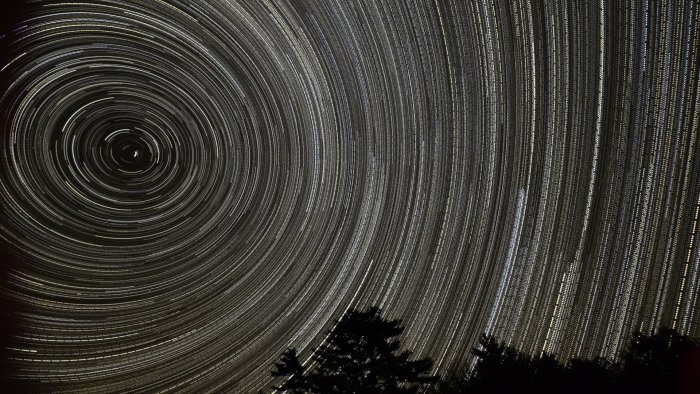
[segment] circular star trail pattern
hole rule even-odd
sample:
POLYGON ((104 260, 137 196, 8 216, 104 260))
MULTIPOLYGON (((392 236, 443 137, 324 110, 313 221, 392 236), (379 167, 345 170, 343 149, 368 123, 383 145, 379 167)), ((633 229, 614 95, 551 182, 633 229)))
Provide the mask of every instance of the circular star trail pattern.
POLYGON ((483 330, 529 352, 553 351, 562 357, 615 356, 633 330, 651 332, 664 324, 693 335, 700 334, 699 210, 700 206, 699 91, 700 5, 698 1, 579 2, 445 1, 98 1, 34 1, 32 14, 9 36, 13 52, 1 72, 8 85, 1 97, 2 235, 19 259, 2 292, 22 303, 20 331, 10 348, 11 377, 55 391, 250 391, 269 388, 271 365, 287 346, 297 347, 305 359, 345 309, 379 304, 388 316, 405 320, 404 346, 435 360, 438 372, 463 359, 483 330))

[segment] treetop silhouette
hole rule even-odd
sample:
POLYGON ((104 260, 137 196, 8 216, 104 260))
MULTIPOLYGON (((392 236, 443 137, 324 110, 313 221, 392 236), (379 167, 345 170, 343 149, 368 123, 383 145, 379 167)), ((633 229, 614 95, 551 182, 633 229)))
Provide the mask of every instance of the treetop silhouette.
POLYGON ((700 342, 669 328, 661 328, 656 334, 644 335, 638 332, 633 335, 629 345, 620 356, 620 362, 615 362, 602 357, 586 360, 576 358, 560 364, 551 354, 532 356, 496 340, 493 336, 483 334, 477 346, 470 352, 476 357, 474 368, 453 369, 440 384, 431 388, 434 393, 565 393, 569 394, 608 393, 672 393, 695 394, 700 392, 700 342))
POLYGON ((280 362, 276 363, 272 376, 289 376, 282 385, 273 388, 282 391, 287 390, 294 393, 413 393, 437 378, 428 374, 433 362, 427 358, 415 360, 410 360, 412 352, 407 350, 400 351, 401 346, 399 338, 404 329, 399 320, 387 320, 382 317, 380 308, 374 306, 365 311, 350 309, 339 319, 335 321, 335 326, 330 330, 326 339, 312 354, 313 365, 306 374, 300 363, 295 349, 287 349, 283 354, 280 362))
POLYGON ((338 319, 325 340, 311 355, 312 365, 305 369, 299 361, 297 351, 292 348, 286 350, 272 372, 273 376, 287 379, 275 390, 296 393, 410 393, 423 392, 476 394, 481 393, 562 393, 573 394, 634 392, 639 394, 654 393, 700 393, 700 341, 668 328, 661 328, 657 333, 650 335, 635 333, 628 345, 616 361, 600 357, 589 360, 575 358, 563 363, 550 354, 530 355, 499 341, 495 337, 484 334, 471 352, 475 359, 472 367, 465 366, 454 368, 441 380, 429 374, 432 364, 430 359, 411 360, 411 351, 401 349, 399 338, 404 329, 399 320, 384 320, 378 307, 372 307, 365 311, 351 309, 338 319))

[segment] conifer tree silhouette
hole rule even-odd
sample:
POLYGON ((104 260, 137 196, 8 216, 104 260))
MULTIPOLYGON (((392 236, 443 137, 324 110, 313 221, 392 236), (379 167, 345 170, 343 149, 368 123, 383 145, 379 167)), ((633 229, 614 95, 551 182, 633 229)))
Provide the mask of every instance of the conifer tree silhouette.
POLYGON ((563 364, 550 354, 533 356, 497 341, 495 337, 483 334, 477 346, 471 352, 475 357, 474 368, 463 367, 450 372, 441 383, 430 388, 437 393, 468 393, 472 394, 487 393, 556 393, 579 394, 598 393, 602 394, 623 393, 651 394, 668 393, 694 394, 700 392, 700 340, 681 334, 670 328, 662 328, 654 334, 644 335, 638 332, 633 335, 629 344, 616 363, 601 356, 590 360, 575 358, 563 364))
POLYGON ((273 386, 274 389, 281 391, 288 391, 292 393, 302 393, 307 392, 310 388, 309 383, 303 372, 303 367, 299 361, 296 349, 292 348, 288 348, 282 355, 281 360, 275 364, 275 369, 271 373, 273 377, 290 376, 280 387, 273 386))
POLYGON ((429 359, 410 360, 411 352, 406 350, 400 351, 400 342, 398 338, 404 329, 399 320, 386 320, 381 315, 381 310, 377 307, 371 307, 366 312, 349 309, 330 331, 326 341, 313 352, 312 358, 315 365, 308 374, 300 373, 301 369, 293 349, 288 349, 283 355, 282 360, 278 365, 272 376, 289 376, 289 380, 275 389, 296 392, 343 393, 414 393, 426 384, 436 381, 436 378, 428 374, 433 362, 429 359))

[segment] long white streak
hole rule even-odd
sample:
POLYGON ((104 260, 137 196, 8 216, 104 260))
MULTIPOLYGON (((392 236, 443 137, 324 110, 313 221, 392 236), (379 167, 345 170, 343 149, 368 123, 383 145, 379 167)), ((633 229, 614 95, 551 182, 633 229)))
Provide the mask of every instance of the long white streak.
POLYGON ((492 331, 492 326, 501 307, 504 292, 509 283, 515 254, 524 217, 523 213, 524 205, 524 190, 520 189, 518 193, 518 200, 512 232, 506 260, 494 304, 491 309, 491 313, 484 332, 489 333, 492 331))

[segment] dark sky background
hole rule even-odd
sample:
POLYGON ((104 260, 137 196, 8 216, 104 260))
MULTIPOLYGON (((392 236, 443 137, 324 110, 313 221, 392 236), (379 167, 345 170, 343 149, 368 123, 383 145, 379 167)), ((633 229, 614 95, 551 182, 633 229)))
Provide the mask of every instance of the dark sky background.
POLYGON ((306 359, 338 316, 351 307, 381 306, 389 318, 402 318, 406 327, 403 343, 418 356, 431 356, 438 372, 463 361, 480 334, 486 331, 525 351, 571 357, 616 356, 634 330, 651 333, 663 325, 694 336, 700 336, 700 149, 699 130, 700 4, 696 1, 376 1, 212 1, 38 0, 23 9, 20 2, 4 2, 0 102, 0 236, 2 240, 3 358, 14 381, 51 391, 118 392, 152 390, 246 392, 269 387, 271 365, 288 345, 298 348, 306 359))

